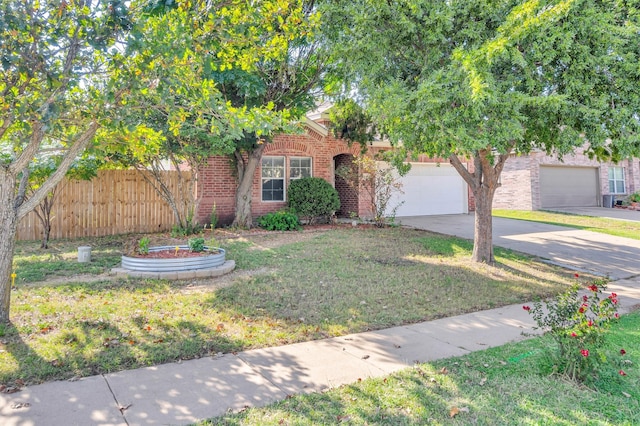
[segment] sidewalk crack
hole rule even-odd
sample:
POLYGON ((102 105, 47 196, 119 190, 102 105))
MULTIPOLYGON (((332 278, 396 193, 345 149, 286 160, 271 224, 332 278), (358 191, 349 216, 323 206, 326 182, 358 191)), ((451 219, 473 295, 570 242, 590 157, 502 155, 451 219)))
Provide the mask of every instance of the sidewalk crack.
POLYGON ((127 426, 129 426, 128 420, 127 419, 125 415, 125 411, 133 404, 129 404, 125 406, 121 405, 117 399, 117 398, 106 377, 103 373, 102 375, 101 375, 105 382, 114 400, 116 407, 121 414, 124 421, 127 426))

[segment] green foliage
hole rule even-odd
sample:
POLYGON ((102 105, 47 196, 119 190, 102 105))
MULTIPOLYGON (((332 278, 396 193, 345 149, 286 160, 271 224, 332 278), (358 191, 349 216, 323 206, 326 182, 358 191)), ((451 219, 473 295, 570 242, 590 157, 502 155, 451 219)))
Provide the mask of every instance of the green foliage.
POLYGON ((212 236, 211 238, 207 239, 205 243, 206 247, 210 249, 214 249, 219 247, 219 243, 216 238, 212 236))
POLYGON ((144 237, 139 240, 138 245, 138 252, 143 255, 145 255, 149 253, 149 249, 150 241, 149 237, 144 237))
POLYGON ((630 195, 629 194, 628 200, 631 202, 640 202, 640 192, 636 192, 630 195))
POLYGON ((340 201, 337 191, 326 180, 316 177, 308 177, 299 179, 290 182, 287 194, 288 204, 289 208, 301 218, 306 218, 310 224, 319 218, 323 217, 327 218, 334 214, 340 207, 340 201))
POLYGON ((211 213, 210 214, 210 226, 212 230, 216 228, 217 225, 219 220, 216 203, 214 202, 211 213))
POLYGON ((188 244, 191 251, 194 252, 200 252, 204 251, 205 247, 205 242, 204 238, 200 237, 195 237, 197 238, 192 238, 188 240, 188 244))
POLYGON ((367 144, 374 140, 376 129, 372 119, 366 111, 352 99, 347 99, 337 102, 329 111, 329 116, 334 136, 352 142, 360 143, 363 149, 366 150, 367 144))
POLYGON ((599 372, 608 360, 602 349, 604 345, 605 334, 609 327, 611 321, 618 318, 617 307, 618 301, 616 293, 612 293, 608 298, 602 298, 602 291, 606 289, 606 281, 593 282, 589 287, 589 293, 581 296, 578 293, 579 288, 576 283, 570 290, 547 302, 543 303, 539 301, 535 302, 533 307, 523 306, 533 317, 537 324, 536 328, 547 332, 554 340, 557 346, 555 351, 550 355, 553 370, 559 374, 578 382, 582 382, 596 378, 599 372))
POLYGON ((201 227, 194 219, 194 213, 192 208, 189 208, 185 217, 182 224, 177 224, 172 227, 171 234, 172 237, 184 237, 196 234, 201 231, 201 227))
POLYGON ((275 231, 279 231, 300 230, 300 223, 297 215, 291 212, 285 211, 279 211, 266 214, 258 219, 258 226, 259 226, 267 230, 275 231))
POLYGON ((637 41, 640 17, 631 3, 611 3, 588 0, 565 2, 497 2, 485 0, 454 2, 443 0, 392 2, 334 2, 324 6, 325 30, 333 45, 345 92, 352 93, 355 85, 361 103, 381 132, 413 151, 446 158, 453 154, 474 157, 478 150, 489 149, 501 154, 510 152, 527 153, 535 148, 565 154, 586 143, 601 156, 614 151, 619 156, 638 151, 640 92, 637 83, 640 73, 636 65, 640 57, 637 41), (601 150, 609 139, 615 149, 601 150))

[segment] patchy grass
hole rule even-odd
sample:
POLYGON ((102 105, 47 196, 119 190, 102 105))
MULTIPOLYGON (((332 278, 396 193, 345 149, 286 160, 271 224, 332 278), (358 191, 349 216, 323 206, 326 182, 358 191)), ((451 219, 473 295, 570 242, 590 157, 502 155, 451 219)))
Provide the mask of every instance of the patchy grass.
MULTIPOLYGON (((76 262, 72 255, 78 243, 69 243, 66 252, 58 246, 60 255, 69 265, 60 269, 68 278, 53 285, 31 285, 23 279, 12 293, 11 324, 0 330, 0 384, 11 384, 18 379, 29 383, 109 372, 226 352, 298 342, 422 321, 526 301, 563 291, 574 278, 572 273, 505 250, 496 250, 497 267, 469 262, 471 244, 467 241, 404 228, 356 229, 346 227, 314 232, 266 233, 219 236, 220 245, 228 250, 228 257, 236 260, 238 271, 217 279, 179 282, 109 279, 88 283, 72 277, 76 262)), ((29 259, 32 254, 22 246, 20 255, 29 259)), ((114 239, 109 244, 123 246, 114 239)))
POLYGON ((421 364, 385 378, 370 379, 323 393, 296 396, 264 408, 249 409, 239 414, 231 414, 200 423, 201 425, 274 425, 353 424, 408 425, 428 424, 465 425, 471 424, 486 425, 539 424, 568 425, 582 424, 597 425, 625 425, 640 424, 640 313, 623 316, 607 338, 607 348, 614 359, 622 344, 626 351, 624 367, 627 376, 619 376, 617 365, 612 365, 610 371, 604 372, 593 390, 556 377, 550 377, 543 372, 544 350, 552 344, 551 338, 543 337, 427 364, 421 364))
POLYGON ((14 253, 14 269, 17 275, 16 284, 37 282, 81 274, 98 275, 107 272, 112 268, 120 264, 123 244, 127 240, 135 237, 127 236, 110 236, 106 237, 88 238, 70 240, 51 240, 48 249, 40 249, 40 241, 18 241, 14 253), (77 248, 83 245, 88 245, 92 247, 92 261, 88 263, 77 263, 77 248))
MULTIPOLYGON (((579 229, 640 240, 640 222, 637 222, 598 217, 576 215, 558 212, 540 211, 498 210, 493 210, 492 215, 498 217, 538 222, 569 227, 579 229)), ((640 218, 640 211, 637 216, 640 218)))

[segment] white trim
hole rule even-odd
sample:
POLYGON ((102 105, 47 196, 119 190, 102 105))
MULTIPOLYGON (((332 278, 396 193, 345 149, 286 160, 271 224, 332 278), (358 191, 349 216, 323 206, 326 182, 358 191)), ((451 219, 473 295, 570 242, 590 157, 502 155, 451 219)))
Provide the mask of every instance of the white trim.
POLYGON ((329 135, 329 130, 324 126, 314 121, 308 117, 305 117, 304 125, 306 126, 313 131, 314 131, 324 137, 325 137, 329 135))

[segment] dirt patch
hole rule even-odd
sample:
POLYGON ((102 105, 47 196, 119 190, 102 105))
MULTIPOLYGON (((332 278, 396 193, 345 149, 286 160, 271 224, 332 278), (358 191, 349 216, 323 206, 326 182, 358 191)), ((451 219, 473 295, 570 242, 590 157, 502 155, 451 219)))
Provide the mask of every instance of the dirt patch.
MULTIPOLYGON (((306 225, 301 231, 267 231, 257 228, 249 230, 230 231, 224 230, 216 230, 216 238, 229 240, 243 238, 250 241, 258 246, 270 249, 279 247, 283 245, 299 242, 307 241, 315 237, 319 234, 332 230, 339 229, 352 228, 351 224, 342 223, 334 224, 306 225)), ((358 229, 369 229, 374 226, 371 224, 357 224, 358 229)))
POLYGON ((229 274, 216 278, 197 280, 193 280, 188 284, 178 290, 182 293, 186 294, 210 292, 227 287, 233 284, 238 280, 249 280, 255 276, 267 274, 273 271, 265 267, 253 270, 247 270, 235 271, 229 274))
POLYGON ((150 251, 145 254, 138 254, 130 255, 130 257, 150 259, 163 259, 186 258, 200 257, 204 256, 219 253, 219 251, 206 251, 196 252, 189 250, 181 249, 177 250, 173 249, 165 249, 167 250, 150 251))

